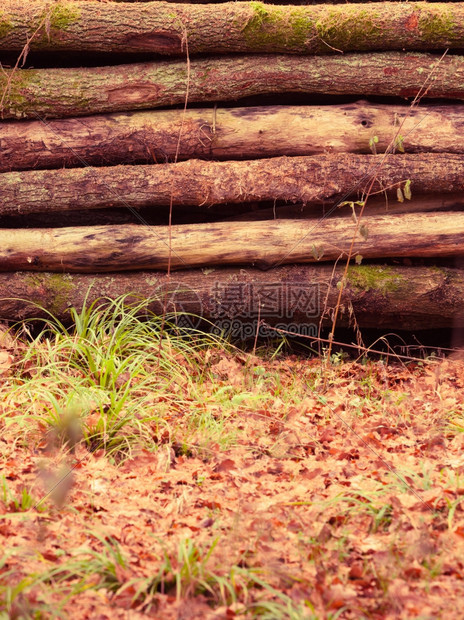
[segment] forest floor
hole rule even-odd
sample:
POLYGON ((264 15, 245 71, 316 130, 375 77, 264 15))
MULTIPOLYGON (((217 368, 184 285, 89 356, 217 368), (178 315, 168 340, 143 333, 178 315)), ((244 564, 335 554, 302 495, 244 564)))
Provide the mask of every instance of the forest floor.
POLYGON ((177 337, 129 316, 114 322, 111 316, 93 312, 71 332, 53 328, 37 339, 0 334, 0 618, 83 618, 242 619, 457 618, 464 596, 464 362, 432 358, 414 362, 328 359, 243 352, 214 340, 177 337))

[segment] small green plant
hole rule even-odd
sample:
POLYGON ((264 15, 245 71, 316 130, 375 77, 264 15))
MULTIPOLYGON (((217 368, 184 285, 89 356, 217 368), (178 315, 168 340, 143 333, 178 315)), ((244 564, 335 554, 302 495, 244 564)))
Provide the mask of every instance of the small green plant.
POLYGON ((401 153, 405 153, 404 144, 404 135, 403 137, 400 133, 399 135, 397 135, 395 139, 395 143, 394 148, 401 153))
MULTIPOLYGON (((208 368, 201 363, 204 349, 231 350, 230 345, 216 336, 205 334, 190 328, 179 328, 166 317, 157 317, 147 310, 147 300, 135 303, 132 297, 124 296, 115 300, 98 300, 78 311, 71 309, 73 323, 70 328, 51 316, 43 322, 43 329, 27 348, 22 362, 18 367, 18 379, 6 395, 13 411, 17 411, 17 402, 24 402, 21 415, 5 415, 8 425, 28 426, 33 419, 45 432, 46 442, 72 450, 82 440, 91 452, 100 449, 118 460, 129 457, 135 444, 153 448, 153 427, 168 427, 165 411, 183 409, 197 391, 201 401, 202 383, 210 379, 208 368)), ((222 433, 223 425, 208 416, 189 416, 190 428, 196 421, 203 433, 209 425, 215 438, 222 433)))
POLYGON ((207 567, 219 539, 214 540, 208 548, 204 549, 198 546, 190 539, 184 539, 179 543, 176 554, 170 554, 165 549, 164 556, 157 573, 154 577, 140 581, 136 590, 135 597, 150 596, 157 592, 175 595, 178 601, 182 598, 186 598, 201 594, 208 596, 217 604, 225 605, 235 598, 233 588, 207 567))
POLYGON ((324 249, 322 245, 318 245, 313 244, 311 247, 311 253, 313 257, 316 261, 320 261, 324 255, 324 249))
POLYGON ((21 492, 15 494, 9 487, 6 477, 2 475, 0 478, 0 499, 8 511, 13 512, 26 512, 35 505, 37 501, 26 487, 22 487, 21 492))
MULTIPOLYGON (((332 353, 329 360, 330 364, 334 366, 339 366, 343 364, 343 362, 350 356, 344 351, 337 351, 339 352, 332 353)), ((324 350, 324 354, 326 354, 326 350, 324 350)))
POLYGON ((325 507, 337 505, 337 513, 338 517, 344 516, 347 520, 350 516, 363 514, 368 515, 371 519, 371 523, 370 530, 374 533, 380 530, 388 530, 392 521, 393 508, 391 504, 382 500, 387 490, 383 488, 378 491, 372 491, 368 493, 361 490, 353 490, 345 494, 340 494, 329 501, 324 503, 325 507))
MULTIPOLYGON (((63 591, 57 586, 54 592, 55 596, 49 591, 45 593, 41 577, 37 575, 22 578, 15 586, 8 585, 4 586, 0 584, 0 620, 20 619, 24 620, 59 619, 64 619, 68 617, 61 609, 64 605, 67 599, 66 592, 67 588, 63 591), (57 595, 62 595, 59 603, 56 602, 57 595)), ((7 577, 4 573, 1 577, 7 577)))
POLYGON ((405 198, 410 201, 412 197, 411 188, 411 182, 412 181, 408 180, 404 183, 404 185, 402 189, 399 185, 397 188, 397 198, 398 202, 403 203, 405 198))
POLYGON ((365 201, 344 201, 338 204, 338 208, 340 208, 344 206, 348 206, 351 208, 352 212, 352 218, 356 224, 358 221, 358 217, 356 213, 356 207, 363 208, 365 205, 365 201))
POLYGON ((372 153, 372 154, 376 155, 377 154, 377 150, 376 145, 378 144, 379 140, 378 136, 372 136, 369 140, 369 147, 372 153))
POLYGON ((455 513, 458 508, 462 503, 464 500, 464 498, 459 497, 453 501, 450 500, 446 498, 447 505, 448 509, 448 515, 447 519, 448 527, 449 530, 452 530, 455 513))

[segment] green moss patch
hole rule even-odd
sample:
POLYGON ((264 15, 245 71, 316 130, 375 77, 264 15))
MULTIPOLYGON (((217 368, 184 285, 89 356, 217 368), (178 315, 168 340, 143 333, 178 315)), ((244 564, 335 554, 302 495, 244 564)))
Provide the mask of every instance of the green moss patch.
MULTIPOLYGON (((74 3, 68 2, 61 2, 46 9, 43 13, 40 18, 44 25, 40 32, 34 40, 34 46, 36 49, 47 48, 53 35, 67 30, 81 18, 81 10, 74 3)), ((32 31, 38 27, 38 22, 31 26, 32 31)))
POLYGON ((394 269, 385 266, 373 265, 360 265, 351 267, 348 269, 348 281, 351 286, 360 290, 365 291, 374 290, 384 295, 398 290, 404 282, 404 278, 397 273, 394 269))
POLYGON ((63 307, 68 307, 70 297, 74 289, 73 278, 68 274, 64 274, 52 273, 45 276, 41 274, 32 273, 25 277, 25 282, 33 289, 41 288, 46 290, 47 306, 52 314, 63 314, 63 307))
POLYGON ((244 37, 250 45, 265 48, 275 46, 302 47, 308 39, 314 24, 309 15, 306 7, 298 7, 291 9, 283 8, 252 1, 250 4, 253 14, 243 30, 244 37))
POLYGON ((61 30, 65 30, 74 23, 81 17, 81 12, 79 8, 74 5, 74 3, 60 3, 47 10, 47 16, 51 29, 61 30))
POLYGON ((309 7, 280 7, 253 1, 250 5, 253 14, 242 31, 248 43, 255 48, 268 49, 286 47, 290 50, 300 50, 308 48, 315 52, 319 51, 326 52, 331 48, 345 50, 362 49, 369 46, 373 38, 382 36, 382 14, 371 9, 360 9, 358 5, 327 8, 319 13, 319 20, 315 16, 316 12, 309 7))
POLYGON ((6 97, 3 105, 5 109, 18 118, 22 118, 26 116, 26 112, 29 108, 29 103, 28 98, 25 93, 29 91, 30 87, 35 83, 36 87, 40 80, 40 74, 37 70, 31 69, 22 69, 15 71, 9 82, 9 74, 0 75, 0 93, 6 89, 6 97))
POLYGON ((328 10, 326 15, 317 21, 315 25, 318 37, 325 46, 331 46, 342 51, 355 49, 360 50, 376 37, 379 37, 382 33, 380 22, 381 15, 373 12, 372 10, 360 10, 358 6, 343 5, 342 8, 336 7, 332 10, 328 10), (364 41, 366 45, 362 45, 364 41))
POLYGON ((6 17, 4 12, 0 10, 0 39, 5 37, 10 33, 13 28, 13 25, 11 21, 6 17))
POLYGON ((419 13, 418 27, 424 41, 431 44, 437 44, 441 46, 452 43, 455 38, 455 29, 456 23, 453 14, 452 5, 443 6, 443 4, 436 5, 432 5, 424 3, 419 3, 414 6, 419 13))

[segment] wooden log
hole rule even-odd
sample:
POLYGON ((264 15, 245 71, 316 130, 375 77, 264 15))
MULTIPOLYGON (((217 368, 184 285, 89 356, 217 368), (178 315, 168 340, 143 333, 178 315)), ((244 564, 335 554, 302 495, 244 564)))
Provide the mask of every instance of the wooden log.
MULTIPOLYGON (((263 272, 252 268, 233 269, 185 270, 170 276, 159 272, 140 272, 97 275, 42 273, 0 273, 0 319, 13 321, 37 317, 48 317, 46 310, 61 320, 70 321, 69 308, 74 307, 79 311, 100 298, 114 299, 122 295, 129 295, 128 302, 151 299, 150 310, 160 315, 166 312, 187 312, 213 320, 220 330, 243 317, 243 328, 259 318, 270 324, 313 326, 316 331, 322 311, 329 311, 325 325, 330 324, 330 311, 336 306, 343 269, 324 265, 291 265, 263 272)), ((341 301, 342 305, 337 325, 346 326, 352 323, 353 313, 360 327, 413 330, 464 326, 464 271, 454 268, 414 266, 361 265, 351 267, 341 301)), ((194 326, 197 319, 191 317, 194 326)))
POLYGON ((221 53, 242 52, 287 52, 313 54, 375 50, 379 48, 379 39, 383 50, 442 50, 446 48, 464 49, 464 3, 415 3, 391 2, 336 5, 292 6, 267 5, 260 2, 232 2, 218 5, 178 4, 166 2, 151 2, 144 4, 106 3, 66 0, 50 4, 47 0, 25 3, 21 0, 3 0, 2 8, 0 50, 22 50, 27 39, 36 33, 29 45, 32 50, 56 50, 120 52, 147 52, 171 55, 185 53, 187 43, 190 54, 209 52, 221 53))
POLYGON ((162 110, 89 116, 84 120, 75 118, 50 121, 20 121, 3 124, 0 136, 0 171, 108 165, 127 163, 161 163, 172 161, 177 153, 179 161, 192 158, 211 159, 248 159, 287 155, 292 156, 335 152, 371 153, 374 136, 379 141, 374 144, 378 154, 386 151, 399 131, 396 146, 409 153, 424 152, 464 153, 464 143, 461 137, 464 114, 464 105, 422 105, 417 107, 371 104, 365 101, 341 105, 313 106, 268 106, 262 107, 189 109, 184 114, 182 110, 162 110))
POLYGON ((375 155, 336 154, 289 158, 285 157, 257 160, 218 162, 191 160, 174 164, 146 166, 121 166, 59 170, 9 172, 0 175, 0 216, 45 212, 56 212, 107 207, 152 207, 167 205, 201 206, 282 200, 295 203, 320 202, 347 194, 358 194, 371 185, 371 179, 375 176, 374 191, 393 187, 396 194, 396 186, 410 180, 413 193, 451 193, 464 190, 464 155, 441 153, 381 156, 375 155))
MULTIPOLYGON (((265 269, 280 264, 332 261, 347 255, 355 230, 355 223, 345 218, 326 219, 308 221, 305 226, 302 221, 284 220, 261 222, 231 222, 153 227, 137 225, 72 227, 55 229, 0 229, 0 271, 18 270, 95 273, 101 272, 152 269, 176 269, 205 266, 230 265, 256 265, 265 269)), ((402 214, 394 216, 373 216, 366 220, 355 241, 354 252, 367 259, 393 257, 441 257, 464 256, 464 213, 441 213, 402 214)))
POLYGON ((7 69, 0 72, 0 93, 5 94, 1 101, 3 118, 31 118, 35 119, 73 117, 92 114, 145 109, 183 104, 188 90, 188 102, 234 101, 247 96, 291 92, 311 94, 367 96, 371 95, 413 97, 422 91, 426 97, 464 99, 464 57, 456 55, 443 58, 430 54, 391 52, 370 54, 351 54, 333 57, 311 57, 276 55, 232 56, 191 60, 189 73, 185 61, 172 60, 105 67, 28 69, 17 70, 7 69))

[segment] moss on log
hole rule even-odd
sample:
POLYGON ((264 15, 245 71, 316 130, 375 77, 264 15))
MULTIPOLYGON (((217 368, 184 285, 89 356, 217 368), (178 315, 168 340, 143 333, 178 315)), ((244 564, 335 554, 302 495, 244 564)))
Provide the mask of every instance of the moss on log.
POLYGON ((103 67, 3 70, 0 74, 0 93, 5 93, 2 102, 2 118, 30 118, 35 119, 73 117, 92 114, 145 109, 184 104, 187 93, 189 102, 234 101, 247 96, 291 92, 311 94, 367 96, 371 95, 415 97, 427 82, 426 97, 464 99, 464 57, 456 55, 443 58, 429 54, 389 52, 327 57, 309 57, 282 55, 233 56, 195 59, 191 61, 189 74, 185 61, 174 60, 103 67))
MULTIPOLYGON (((317 326, 323 310, 329 311, 336 306, 343 269, 330 266, 291 265, 264 272, 250 268, 236 269, 222 268, 218 269, 181 271, 171 276, 158 272, 113 273, 101 275, 38 273, 23 272, 11 273, 0 273, 0 319, 13 321, 36 317, 48 318, 47 310, 61 320, 70 320, 69 308, 74 307, 79 311, 100 298, 114 299, 122 295, 129 295, 128 301, 139 303, 141 299, 151 299, 150 310, 157 314, 168 312, 189 312, 212 320, 221 329, 244 316, 244 323, 259 319, 271 324, 301 324, 317 326)), ((392 329, 426 329, 464 326, 464 270, 418 266, 402 266, 363 265, 351 267, 341 300, 342 306, 337 325, 344 326, 351 324, 354 314, 359 326, 392 329)), ((331 324, 326 317, 325 324, 331 324)))
POLYGON ((115 52, 151 52, 170 55, 186 53, 187 45, 190 54, 209 52, 284 52, 314 54, 382 49, 387 50, 423 50, 451 48, 464 49, 464 3, 391 2, 309 6, 269 5, 258 1, 203 5, 162 2, 131 4, 61 0, 51 4, 46 0, 26 3, 22 0, 4 0, 0 17, 0 50, 22 50, 28 37, 36 33, 30 44, 32 50, 81 50, 115 52))

